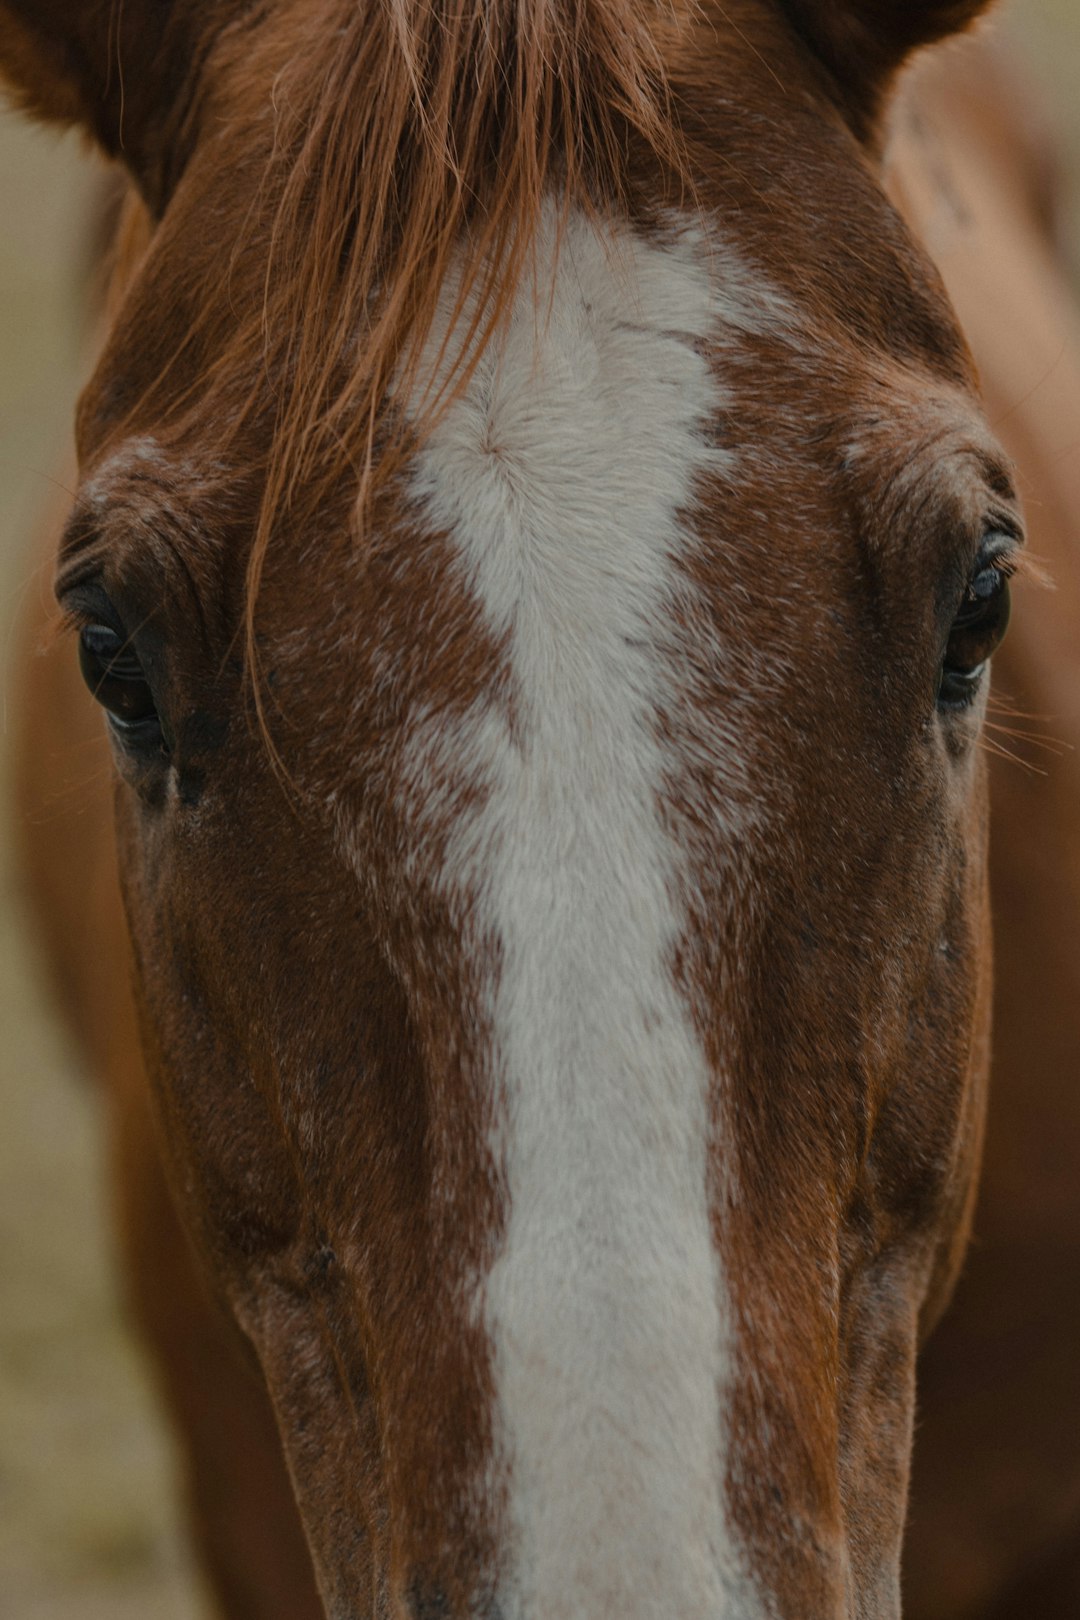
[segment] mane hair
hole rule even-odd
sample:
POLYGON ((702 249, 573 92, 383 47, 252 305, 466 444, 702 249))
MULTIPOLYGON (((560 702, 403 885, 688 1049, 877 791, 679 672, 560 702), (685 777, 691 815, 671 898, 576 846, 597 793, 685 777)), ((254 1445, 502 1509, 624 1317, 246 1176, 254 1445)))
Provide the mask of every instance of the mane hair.
MULTIPOLYGON (((273 531, 301 495, 306 512, 350 473, 356 484, 355 516, 361 543, 373 493, 400 463, 404 447, 460 390, 513 302, 525 269, 542 207, 583 205, 601 220, 626 200, 631 175, 643 159, 658 177, 656 204, 682 192, 686 170, 665 65, 683 23, 682 0, 309 0, 305 5, 257 14, 225 41, 222 106, 224 143, 260 142, 269 149, 265 172, 233 250, 232 271, 248 285, 252 261, 266 264, 261 307, 250 311, 250 291, 230 329, 206 347, 207 365, 222 382, 251 374, 255 355, 275 398, 262 493, 248 570, 247 656, 255 674, 254 607, 273 531), (452 353, 439 355, 437 386, 416 374, 450 272, 457 294, 452 353), (408 426, 388 402, 390 391, 411 401, 408 426)), ((252 410, 266 408, 266 384, 251 390, 227 432, 237 435, 252 410)))
POLYGON ((406 439, 405 424, 388 419, 388 390, 422 403, 408 430, 414 434, 460 391, 515 298, 545 200, 554 194, 564 210, 577 203, 601 213, 624 199, 632 152, 645 150, 669 176, 683 169, 665 70, 663 35, 676 26, 676 13, 650 0, 330 0, 315 26, 305 6, 304 42, 277 83, 276 165, 283 170, 274 216, 262 320, 272 375, 283 389, 248 575, 247 661, 255 669, 254 607, 273 528, 301 486, 319 498, 323 481, 340 482, 343 464, 357 477, 356 521, 361 544, 372 495, 398 464, 406 439), (416 372, 448 274, 455 272, 454 353, 440 356, 438 387, 416 372))
POLYGON ((314 29, 305 7, 305 39, 276 85, 276 145, 284 170, 273 226, 263 326, 275 355, 275 375, 289 377, 288 401, 280 422, 280 496, 316 471, 328 436, 370 475, 376 422, 391 384, 411 395, 419 358, 450 268, 458 277, 458 309, 473 312, 442 382, 461 383, 460 367, 477 358, 515 296, 543 202, 554 191, 564 203, 603 207, 624 194, 632 146, 642 144, 668 168, 680 166, 660 35, 676 18, 655 0, 374 0, 332 0, 314 29))

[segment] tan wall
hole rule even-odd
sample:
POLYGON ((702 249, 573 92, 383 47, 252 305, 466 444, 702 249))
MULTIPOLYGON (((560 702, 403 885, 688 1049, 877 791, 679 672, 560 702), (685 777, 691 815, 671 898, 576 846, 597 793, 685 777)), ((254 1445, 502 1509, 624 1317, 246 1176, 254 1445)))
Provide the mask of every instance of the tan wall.
MULTIPOLYGON (((0 1620, 194 1620, 199 1613, 175 1521, 168 1456, 141 1365, 121 1322, 109 1260, 99 1121, 93 1098, 39 985, 31 942, 18 908, 9 850, 5 760, 0 746, 0 1264, 0 1620)), ((48 570, 32 571, 24 546, 45 507, 56 499, 55 478, 64 466, 81 363, 80 250, 95 172, 75 140, 32 130, 7 109, 0 111, 0 689, 0 745, 7 734, 12 691, 11 634, 21 604, 50 587, 48 570)))

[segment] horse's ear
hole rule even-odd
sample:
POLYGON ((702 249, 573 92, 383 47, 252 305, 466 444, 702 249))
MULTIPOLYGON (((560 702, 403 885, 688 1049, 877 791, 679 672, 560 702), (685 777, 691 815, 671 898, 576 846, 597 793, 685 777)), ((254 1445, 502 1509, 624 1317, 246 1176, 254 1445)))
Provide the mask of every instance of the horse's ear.
POLYGON ((856 132, 864 139, 874 133, 885 98, 896 72, 914 49, 962 31, 990 6, 991 0, 780 0, 796 28, 825 63, 839 91, 841 103, 856 132))
POLYGON ((30 112, 49 121, 83 127, 107 153, 125 161, 153 209, 160 209, 171 185, 194 97, 198 65, 205 60, 208 46, 232 13, 244 10, 243 0, 0 0, 0 74, 18 101, 30 112))

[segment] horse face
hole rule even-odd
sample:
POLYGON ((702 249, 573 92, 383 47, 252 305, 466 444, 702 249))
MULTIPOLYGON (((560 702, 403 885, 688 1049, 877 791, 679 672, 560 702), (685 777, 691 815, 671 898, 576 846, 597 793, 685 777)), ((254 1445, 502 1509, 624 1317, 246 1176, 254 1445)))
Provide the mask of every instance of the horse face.
POLYGON ((230 324, 258 309, 270 244, 250 228, 265 151, 229 149, 227 131, 198 142, 141 259, 80 414, 81 488, 63 551, 59 593, 79 624, 87 676, 111 714, 121 859, 146 1048, 179 1199, 207 1264, 256 1350, 273 1396, 328 1611, 544 1616, 895 1616, 917 1340, 945 1297, 963 1239, 979 1137, 988 997, 984 778, 976 741, 1019 528, 1007 471, 979 419, 964 351, 933 276, 891 212, 815 64, 788 26, 750 6, 712 40, 694 212, 660 211, 639 175, 618 224, 545 204, 504 319, 433 415, 421 399, 475 313, 453 269, 442 282, 419 365, 385 400, 409 447, 357 518, 355 468, 299 465, 283 497, 259 577, 253 667, 243 654, 252 542, 286 378, 253 346, 247 367, 222 367, 230 324))

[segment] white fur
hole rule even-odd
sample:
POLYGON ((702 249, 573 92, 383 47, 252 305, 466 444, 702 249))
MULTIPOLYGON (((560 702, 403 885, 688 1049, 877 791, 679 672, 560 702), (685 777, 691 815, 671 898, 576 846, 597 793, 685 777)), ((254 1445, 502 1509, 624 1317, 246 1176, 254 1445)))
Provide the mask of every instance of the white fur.
MULTIPOLYGON (((509 1470, 510 1537, 499 1598, 506 1620, 712 1620, 759 1614, 725 1510, 726 1439, 723 1399, 731 1374, 730 1306, 711 1228, 707 1176, 709 1067, 672 973, 682 923, 680 859, 658 813, 667 771, 679 775, 658 734, 657 715, 672 692, 672 606, 682 585, 672 564, 686 545, 683 521, 712 457, 705 435, 721 401, 702 347, 722 311, 706 259, 691 233, 651 246, 622 231, 614 244, 577 217, 568 226, 557 258, 549 219, 534 260, 542 297, 525 284, 506 336, 485 355, 465 395, 442 417, 421 455, 415 487, 433 521, 450 532, 493 634, 509 640, 512 716, 492 702, 451 734, 436 724, 416 736, 415 766, 434 785, 449 759, 488 786, 483 808, 458 823, 449 874, 482 895, 481 931, 499 942, 502 964, 489 1011, 495 1042, 497 1142, 510 1199, 505 1243, 481 1289, 481 1309, 495 1347, 500 1465, 509 1470)), ((722 313, 744 328, 750 317, 736 299, 722 313)))

